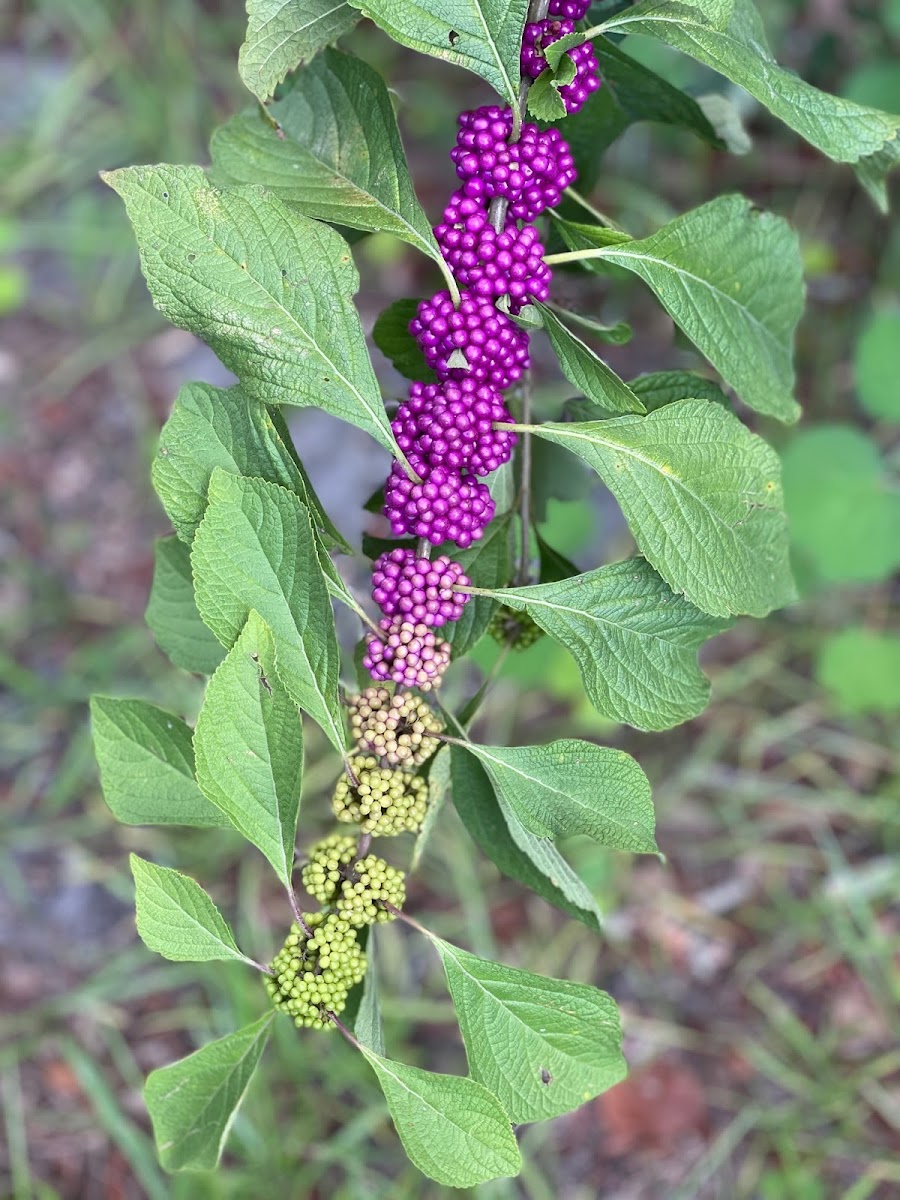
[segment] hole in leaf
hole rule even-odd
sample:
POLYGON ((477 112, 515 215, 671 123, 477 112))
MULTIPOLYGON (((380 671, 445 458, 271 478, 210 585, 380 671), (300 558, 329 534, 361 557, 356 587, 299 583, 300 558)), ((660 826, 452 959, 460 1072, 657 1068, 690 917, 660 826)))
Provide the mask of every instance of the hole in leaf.
POLYGON ((187 256, 187 261, 190 262, 194 262, 196 259, 196 254, 190 252, 187 256))
POLYGON ((540 1073, 542 1085, 543 1084, 548 1086, 552 1079, 551 1073, 547 1069, 542 1067, 540 1073))
POLYGON ((448 39, 451 45, 455 45, 459 39, 460 35, 454 30, 450 30, 448 35, 448 39))

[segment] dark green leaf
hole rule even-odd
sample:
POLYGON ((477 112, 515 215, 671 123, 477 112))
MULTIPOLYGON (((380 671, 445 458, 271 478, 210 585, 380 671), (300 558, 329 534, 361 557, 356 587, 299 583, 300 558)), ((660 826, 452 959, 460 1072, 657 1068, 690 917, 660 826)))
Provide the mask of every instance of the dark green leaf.
POLYGON ((687 398, 701 399, 718 402, 726 407, 730 407, 730 400, 716 383, 692 372, 676 370, 644 374, 629 381, 629 386, 640 397, 648 412, 654 411, 668 404, 687 398))
MULTIPOLYGON (((516 523, 508 513, 490 523, 481 539, 464 551, 449 545, 440 548, 439 552, 448 554, 461 565, 473 586, 491 589, 506 585, 510 580, 514 550, 514 540, 516 523)), ((486 631, 497 606, 489 597, 473 596, 466 605, 459 621, 445 627, 441 632, 454 648, 454 657, 462 657, 479 641, 486 631)))
POLYGON ((353 1026, 354 1036, 373 1053, 384 1056, 385 1052, 384 1034, 379 997, 377 958, 375 947, 375 926, 368 930, 366 949, 366 971, 360 1003, 353 1026))
POLYGON ((413 299, 399 299, 384 309, 376 320, 373 329, 373 339, 376 345, 392 363, 397 371, 408 379, 426 382, 437 382, 437 375, 427 364, 423 352, 409 330, 410 321, 415 317, 420 301, 413 299))
POLYGON ((566 328, 553 311, 543 304, 535 304, 542 316, 546 332, 566 378, 590 399, 617 413, 642 413, 644 408, 640 400, 633 394, 628 386, 587 344, 566 328))

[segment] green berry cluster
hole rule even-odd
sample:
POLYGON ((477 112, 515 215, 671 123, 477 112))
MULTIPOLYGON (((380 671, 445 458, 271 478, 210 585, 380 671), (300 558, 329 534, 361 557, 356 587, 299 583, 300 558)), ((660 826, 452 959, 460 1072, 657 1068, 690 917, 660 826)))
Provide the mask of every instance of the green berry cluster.
POLYGON ((498 609, 489 623, 488 630, 492 637, 502 645, 507 645, 516 650, 526 650, 543 636, 543 632, 527 612, 517 612, 505 606, 498 609))
POLYGON ((351 836, 335 834, 322 840, 310 849, 310 860, 302 872, 302 882, 307 891, 322 905, 329 905, 335 900, 346 873, 342 868, 346 868, 356 856, 356 839, 351 836))
POLYGON ((265 986, 275 1008, 291 1016, 296 1026, 326 1029, 334 1027, 328 1016, 329 1012, 340 1013, 344 1008, 350 989, 364 978, 366 967, 366 956, 359 944, 356 930, 348 919, 337 912, 304 914, 303 919, 310 931, 309 935, 295 922, 284 944, 270 965, 272 975, 265 978, 265 986))
POLYGON ((370 854, 353 864, 351 876, 342 882, 340 896, 336 903, 336 911, 353 926, 361 926, 394 919, 394 915, 382 906, 386 902, 397 908, 402 908, 406 898, 404 872, 393 867, 376 855, 370 854))
POLYGON ((428 788, 425 779, 396 769, 379 767, 377 757, 360 755, 350 758, 350 765, 357 782, 353 783, 347 774, 342 775, 336 786, 332 802, 333 812, 340 822, 357 824, 363 832, 379 836, 389 836, 419 829, 426 813, 428 798, 428 788))
POLYGON ((386 687, 371 687, 349 699, 349 716, 352 734, 361 752, 373 754, 393 766, 418 766, 434 754, 439 744, 435 735, 443 731, 444 726, 424 699, 410 692, 398 690, 392 694, 386 687))

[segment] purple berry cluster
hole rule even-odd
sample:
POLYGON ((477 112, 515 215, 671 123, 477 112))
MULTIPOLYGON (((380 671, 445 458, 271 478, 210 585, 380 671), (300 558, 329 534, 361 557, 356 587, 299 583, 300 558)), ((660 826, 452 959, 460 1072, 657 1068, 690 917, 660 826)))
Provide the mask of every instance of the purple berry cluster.
MULTIPOLYGON (((367 635, 363 664, 375 680, 428 691, 438 686, 450 661, 451 645, 435 632, 460 619, 470 598, 462 566, 444 554, 430 559, 427 547, 451 542, 464 549, 481 538, 496 509, 489 489, 481 480, 509 461, 517 440, 502 392, 517 382, 529 366, 529 337, 510 317, 532 302, 548 300, 551 278, 539 232, 531 222, 559 201, 576 176, 572 152, 557 130, 524 123, 514 142, 512 109, 488 106, 460 114, 457 144, 450 154, 463 186, 451 196, 434 236, 460 290, 458 301, 446 289, 420 304, 410 328, 438 382, 413 382, 391 425, 406 463, 394 462, 385 487, 384 512, 395 536, 419 539, 417 549, 400 547, 382 554, 373 565, 373 596, 383 615, 378 630, 367 635)), ((555 19, 528 27, 522 51, 527 73, 536 76, 546 65, 541 46, 571 31, 570 22, 583 16, 588 3, 555 1, 549 10, 555 19)), ((571 95, 572 112, 589 92, 587 58, 571 52, 578 68, 571 95)))
MULTIPOLYGON (((545 48, 562 37, 574 33, 574 21, 551 17, 525 26, 521 58, 521 68, 524 75, 536 80, 548 66, 545 54, 545 48)), ((577 113, 590 96, 600 85, 598 66, 594 50, 590 42, 583 42, 567 52, 575 68, 575 74, 571 83, 559 87, 559 94, 564 103, 567 114, 577 113)))
POLYGON ((574 21, 582 20, 586 15, 593 0, 550 0, 548 15, 574 21))

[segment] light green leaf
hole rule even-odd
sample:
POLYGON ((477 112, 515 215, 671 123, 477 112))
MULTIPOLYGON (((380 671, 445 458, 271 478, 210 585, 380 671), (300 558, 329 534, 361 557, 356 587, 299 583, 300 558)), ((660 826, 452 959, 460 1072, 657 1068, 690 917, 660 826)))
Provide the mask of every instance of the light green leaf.
POLYGON ((355 9, 340 0, 247 0, 248 27, 246 40, 239 53, 239 72, 246 86, 262 101, 267 100, 290 71, 312 59, 321 49, 353 28, 359 18, 355 9))
POLYGON ((571 449, 595 469, 620 504, 640 550, 670 586, 704 611, 719 616, 743 613, 761 617, 795 598, 788 560, 788 537, 780 481, 780 466, 776 452, 718 403, 688 398, 665 406, 644 417, 627 416, 578 424, 547 423, 534 428, 536 433, 571 449))
MULTIPOLYGON (((572 251, 600 249, 628 244, 634 240, 631 236, 623 231, 606 226, 595 225, 566 219, 553 214, 553 228, 557 230, 565 243, 572 251)), ((589 270, 595 269, 601 260, 587 258, 582 261, 582 265, 589 270)))
POLYGON ((535 306, 541 314, 546 332, 566 378, 587 397, 610 411, 621 413, 644 413, 644 407, 625 382, 584 342, 567 328, 547 305, 536 302, 535 306))
POLYGON ((514 1124, 546 1120, 573 1110, 620 1082, 628 1071, 621 1051, 622 1033, 617 1006, 607 994, 593 987, 541 976, 480 958, 431 935, 444 965, 472 1075, 496 1095, 514 1124))
POLYGON ((701 643, 728 627, 726 623, 706 615, 671 590, 644 559, 634 558, 557 582, 493 592, 494 597, 515 610, 526 611, 543 630, 568 649, 578 663, 588 697, 601 714, 645 731, 668 729, 699 714, 708 702, 709 685, 698 667, 696 653, 701 643))
MULTIPOLYGON (((529 115, 537 121, 551 122, 564 118, 567 112, 565 103, 559 92, 559 87, 563 85, 551 69, 545 69, 529 87, 527 101, 529 115)), ((572 62, 570 56, 564 55, 561 60, 561 65, 572 62)))
POLYGON ((289 696, 275 666, 275 642, 271 632, 255 611, 251 611, 241 634, 210 681, 194 734, 198 784, 206 797, 227 816, 236 829, 265 855, 286 887, 291 887, 303 770, 303 730, 295 702, 289 696))
POLYGON ((105 173, 103 178, 123 199, 138 239, 143 270, 156 306, 174 324, 200 335, 239 378, 246 394, 263 402, 318 407, 367 431, 393 454, 398 455, 365 344, 365 339, 352 298, 360 281, 346 242, 333 229, 290 208, 260 187, 219 190, 210 187, 200 167, 133 167, 105 173))
POLYGON ((454 745, 451 749, 452 788, 454 805, 468 832, 481 850, 507 876, 521 883, 549 902, 593 929, 600 928, 601 916, 594 897, 552 843, 527 831, 502 798, 497 796, 485 770, 465 749, 454 745))
POLYGON ((366 944, 366 971, 362 986, 362 996, 353 1027, 354 1034, 359 1041, 375 1054, 384 1055, 385 1051, 384 1034, 379 998, 377 959, 375 947, 375 926, 369 928, 366 944))
POLYGON ((841 712, 850 714, 867 713, 891 714, 900 711, 900 639, 897 635, 864 628, 847 628, 826 638, 819 648, 816 665, 816 677, 819 684, 832 694, 841 712))
POLYGON ((145 618, 159 646, 174 664, 192 673, 211 675, 223 657, 222 647, 203 621, 196 606, 190 560, 190 547, 176 537, 156 539, 154 553, 155 563, 153 580, 145 618))
POLYGON ((467 743, 465 748, 483 764, 497 792, 527 830, 542 838, 558 838, 585 835, 606 846, 627 851, 653 853, 657 851, 654 835, 655 822, 649 782, 639 765, 625 752, 575 739, 562 739, 546 745, 506 747, 467 743))
POLYGON ((805 300, 797 235, 782 218, 755 210, 743 196, 722 196, 673 220, 651 237, 595 251, 603 260, 625 268, 640 276, 652 289, 670 316, 750 407, 784 421, 795 421, 800 411, 794 397, 793 339, 805 300))
POLYGON ((838 583, 873 583, 888 579, 900 565, 900 490, 889 478, 877 444, 869 435, 851 426, 823 425, 797 434, 784 451, 784 485, 793 546, 807 558, 822 581, 838 583))
POLYGON ((246 395, 240 387, 221 389, 200 383, 191 383, 181 387, 172 412, 161 433, 158 451, 152 470, 154 486, 179 538, 190 544, 205 511, 209 478, 215 466, 234 474, 262 478, 295 492, 311 511, 327 542, 348 549, 326 516, 305 475, 278 427, 282 419, 278 410, 270 410, 258 400, 246 395))
POLYGON ((529 0, 351 0, 364 16, 369 17, 396 41, 412 49, 458 64, 486 79, 507 104, 515 107, 518 102, 521 42, 529 0))
POLYGON ((216 468, 210 479, 208 508, 193 543, 192 562, 198 607, 204 620, 227 649, 233 647, 253 608, 273 633, 278 674, 292 699, 322 726, 332 744, 342 752, 346 741, 337 689, 340 657, 328 587, 318 559, 316 541, 307 509, 295 495, 276 485, 261 480, 236 477, 216 468))
POLYGON ((191 729, 178 717, 145 701, 93 696, 90 705, 94 747, 106 802, 119 821, 132 825, 173 824, 203 827, 229 825, 220 812, 204 798, 194 778, 194 757, 191 729))
POLYGON ((149 949, 172 961, 186 961, 237 960, 253 964, 238 948, 231 929, 212 900, 197 882, 175 870, 158 866, 131 853, 130 864, 136 887, 136 922, 139 935, 149 949))
POLYGON ((647 0, 604 22, 603 31, 652 36, 704 63, 743 88, 781 120, 834 161, 855 163, 880 153, 895 138, 900 127, 900 118, 823 92, 776 64, 763 40, 758 39, 759 15, 750 0, 736 4, 728 26, 720 30, 703 9, 672 0, 647 0))
POLYGON ((856 346, 854 368, 860 402, 867 413, 875 418, 900 423, 900 329, 900 308, 874 313, 863 329, 856 346))
POLYGON ((258 1021, 207 1045, 178 1062, 151 1072, 146 1081, 144 1093, 161 1162, 167 1170, 213 1170, 218 1164, 233 1121, 268 1040, 275 1012, 269 1012, 258 1021))
POLYGON ((259 183, 309 216, 357 229, 395 234, 444 267, 428 218, 416 198, 388 89, 380 75, 364 61, 329 49, 299 74, 290 93, 261 112, 257 108, 236 116, 214 133, 211 145, 214 182, 227 185, 259 183))
POLYGON ((361 1046, 361 1051, 379 1079, 395 1127, 410 1160, 427 1177, 441 1184, 456 1188, 471 1187, 491 1179, 511 1177, 519 1173, 521 1161, 517 1143, 508 1117, 495 1096, 474 1079, 429 1072, 412 1066, 391 1061, 361 1046))

